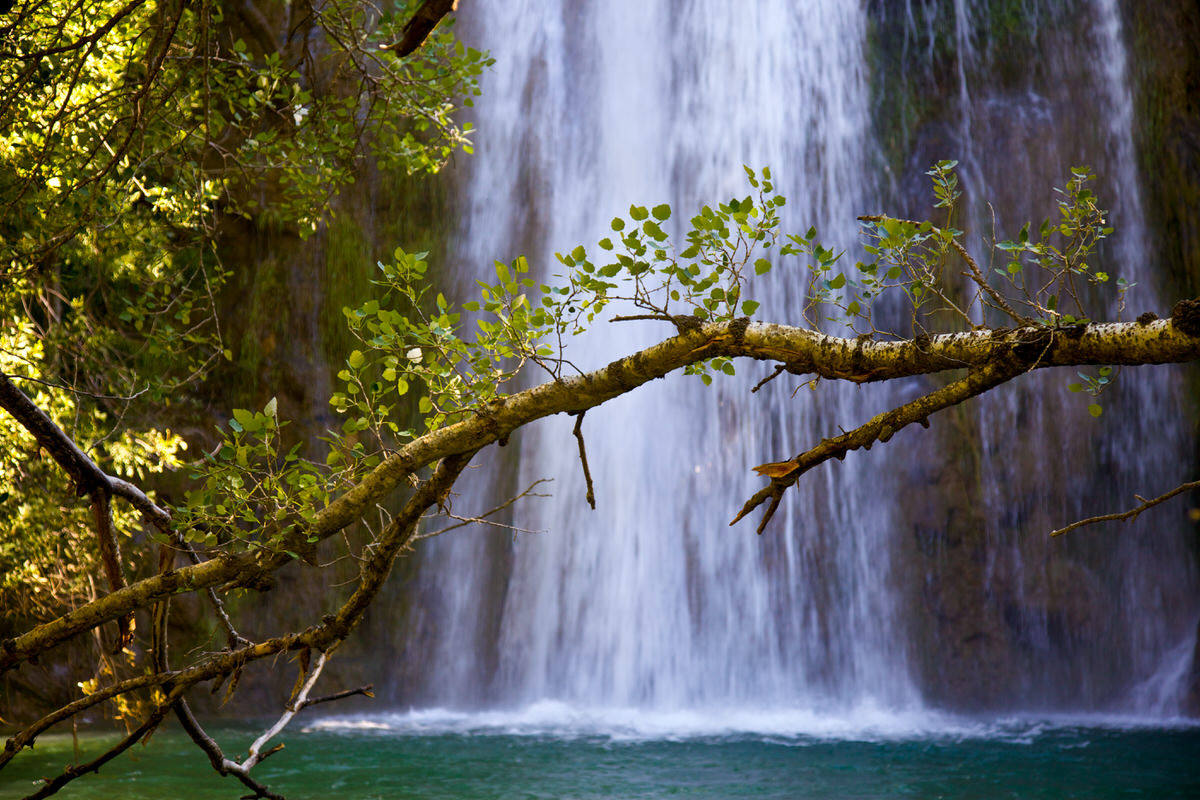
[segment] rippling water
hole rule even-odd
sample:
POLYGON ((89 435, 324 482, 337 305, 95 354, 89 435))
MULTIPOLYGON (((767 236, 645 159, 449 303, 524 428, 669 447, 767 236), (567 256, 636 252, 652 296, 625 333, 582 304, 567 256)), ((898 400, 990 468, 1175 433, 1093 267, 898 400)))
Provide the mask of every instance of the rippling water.
MULTIPOLYGON (((1132 720, 1106 717, 977 719, 928 713, 897 715, 865 707, 848 715, 828 716, 782 710, 705 715, 586 709, 544 702, 518 712, 461 713, 439 710, 380 715, 327 717, 285 734, 286 748, 255 770, 256 777, 292 800, 333 797, 362 798, 822 798, 1200 798, 1200 724, 1183 722, 1149 727, 1132 720)), ((99 773, 75 783, 62 796, 78 798, 229 798, 241 796, 240 784, 216 777, 201 754, 176 730, 168 728, 99 773)), ((73 758, 71 736, 45 736, 0 774, 0 798, 16 798, 34 790, 37 777, 54 773, 73 758)), ((246 725, 226 726, 213 730, 226 747, 246 746, 258 730, 246 725)), ((83 758, 116 735, 86 734, 80 740, 83 758)))

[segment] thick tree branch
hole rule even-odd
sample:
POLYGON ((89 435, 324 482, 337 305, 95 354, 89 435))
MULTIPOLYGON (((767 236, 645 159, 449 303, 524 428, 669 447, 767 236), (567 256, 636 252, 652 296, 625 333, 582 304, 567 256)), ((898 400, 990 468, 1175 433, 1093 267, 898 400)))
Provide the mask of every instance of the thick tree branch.
POLYGON ((403 58, 416 51, 424 42, 443 17, 456 10, 458 0, 426 0, 403 27, 401 40, 386 48, 393 50, 398 57, 403 58))
POLYGON ((144 514, 160 529, 167 530, 170 524, 170 513, 153 503, 139 488, 128 482, 107 474, 89 457, 76 444, 47 414, 27 397, 7 375, 0 373, 0 406, 10 413, 34 438, 38 445, 48 453, 71 478, 78 496, 88 495, 99 489, 105 490, 108 494, 123 497, 144 514))
MULTIPOLYGON (((870 382, 963 368, 980 369, 1016 358, 1025 369, 1075 365, 1136 365, 1191 361, 1200 358, 1200 331, 1193 327, 1189 305, 1169 320, 1085 325, 1066 329, 1028 327, 1011 330, 982 330, 897 341, 871 341, 836 337, 801 328, 742 320, 703 324, 589 373, 553 381, 489 403, 485 412, 417 438, 389 456, 362 480, 315 515, 312 523, 291 533, 296 542, 325 539, 354 522, 405 481, 415 470, 449 456, 471 452, 504 438, 525 425, 550 415, 587 410, 683 367, 716 356, 741 357, 780 362, 795 375, 870 382)), ((143 607, 164 596, 226 584, 249 585, 291 560, 289 554, 259 551, 226 556, 144 579, 0 644, 0 672, 80 632, 143 607)))

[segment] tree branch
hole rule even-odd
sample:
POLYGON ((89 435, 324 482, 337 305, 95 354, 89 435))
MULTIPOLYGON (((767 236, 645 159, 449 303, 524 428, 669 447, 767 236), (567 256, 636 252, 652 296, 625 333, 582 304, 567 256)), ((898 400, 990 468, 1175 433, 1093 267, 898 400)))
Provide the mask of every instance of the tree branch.
POLYGON ((868 449, 877 441, 886 442, 899 430, 915 422, 925 423, 930 414, 961 403, 970 398, 987 391, 1025 371, 1026 365, 1010 360, 971 371, 967 376, 940 389, 876 416, 862 426, 836 437, 824 440, 818 445, 800 454, 790 461, 764 465, 754 469, 772 477, 772 482, 748 500, 729 525, 735 524, 767 500, 772 501, 756 529, 760 535, 779 506, 784 490, 795 484, 799 477, 816 466, 832 458, 843 459, 848 452, 861 448, 868 449))
POLYGON ((591 508, 595 511, 596 507, 593 482, 587 460, 584 438, 582 432, 582 423, 586 411, 580 411, 576 416, 576 421, 574 426, 573 433, 578 443, 579 456, 586 485, 586 500, 591 508))
MULTIPOLYGON (((895 341, 875 341, 841 338, 795 327, 738 320, 705 323, 589 373, 553 381, 492 402, 478 414, 415 439, 393 453, 355 485, 316 514, 309 525, 295 527, 287 540, 301 546, 311 537, 321 541, 353 523, 421 467, 455 455, 468 453, 507 437, 517 429, 544 417, 590 409, 683 367, 716 356, 743 357, 783 363, 789 373, 863 383, 972 367, 987 375, 987 367, 1015 357, 1025 370, 1055 366, 1160 364, 1200 359, 1200 330, 1194 328, 1187 308, 1169 320, 1086 325, 1064 330, 1038 327, 974 331, 895 341)), ((224 556, 141 580, 0 644, 0 672, 76 634, 143 607, 163 596, 226 584, 249 585, 293 559, 288 553, 256 551, 224 556)), ((0 405, 4 405, 4 382, 0 382, 0 405)))
POLYGON ((1144 511, 1182 493, 1196 489, 1200 489, 1200 481, 1192 481, 1181 485, 1164 494, 1150 500, 1135 495, 1136 499, 1142 501, 1141 505, 1127 511, 1104 515, 1100 515, 1077 521, 1050 533, 1051 538, 1060 536, 1078 528, 1106 521, 1131 521, 1135 519, 1144 511))
POLYGON ((392 49, 399 58, 406 57, 418 49, 441 20, 445 16, 456 9, 458 0, 426 0, 403 27, 401 40, 385 49, 392 49))

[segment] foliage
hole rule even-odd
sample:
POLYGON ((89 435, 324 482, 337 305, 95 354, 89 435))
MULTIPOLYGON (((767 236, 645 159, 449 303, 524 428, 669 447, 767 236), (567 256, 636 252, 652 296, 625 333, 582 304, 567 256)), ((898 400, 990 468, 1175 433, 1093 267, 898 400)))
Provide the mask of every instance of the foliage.
MULTIPOLYGON (((20 380, 26 393, 113 475, 135 480, 175 463, 183 442, 164 427, 170 407, 230 352, 223 341, 214 301, 229 274, 218 258, 222 220, 235 215, 309 234, 324 222, 336 192, 353 181, 367 161, 411 172, 439 170, 455 150, 470 150, 470 127, 455 122, 454 111, 479 91, 475 81, 489 61, 485 54, 464 46, 444 24, 414 56, 401 60, 382 46, 396 39, 414 4, 392 3, 382 15, 351 1, 322 4, 309 17, 290 18, 286 6, 167 0, 33 0, 0 19, 0 369, 20 380)), ((6 416, 1 424, 0 528, 22 534, 6 538, 0 554, 0 594, 6 614, 49 614, 57 604, 96 596, 87 576, 94 572, 88 515, 69 495, 29 490, 62 483, 20 427, 6 416), (14 594, 19 586, 44 586, 46 594, 14 594)), ((119 509, 115 528, 127 537, 139 529, 138 514, 119 509)), ((226 491, 236 482, 233 473, 213 478, 226 491)), ((275 443, 254 445, 262 459, 275 443)), ((249 444, 233 443, 235 458, 249 444)))
MULTIPOLYGON (((812 227, 803 236, 783 232, 779 215, 787 200, 775 192, 769 168, 745 168, 751 194, 699 209, 678 244, 666 228, 674 215, 669 204, 630 207, 628 217, 614 218, 594 260, 582 244, 556 257, 565 270, 544 284, 532 279, 526 258, 494 263, 495 282, 477 280, 481 297, 457 310, 427 282, 427 254, 396 250, 390 263, 378 263, 378 296, 344 312, 345 322, 360 346, 350 352, 336 376, 342 385, 329 401, 345 421, 328 435, 329 453, 325 465, 278 453, 273 402, 264 412, 235 409, 231 433, 197 473, 205 487, 189 495, 186 518, 200 531, 193 538, 208 545, 284 547, 278 523, 298 518, 311 521, 317 510, 406 443, 478 415, 488 415, 531 366, 555 380, 581 370, 568 359, 569 337, 591 331, 599 321, 664 320, 683 332, 704 322, 728 322, 753 315, 759 309, 755 282, 777 265, 797 271, 807 289, 803 315, 814 331, 830 322, 867 336, 894 336, 875 328, 873 315, 886 295, 902 297, 917 331, 948 314, 960 325, 979 329, 988 313, 1008 314, 1011 322, 1062 329, 1087 323, 1076 281, 1103 285, 1109 276, 1089 266, 1097 244, 1111 232, 1087 185, 1091 172, 1076 167, 1059 201, 1059 221, 1042 223, 1038 240, 1030 241, 1027 224, 1013 241, 994 241, 989 259, 1005 258, 1005 269, 992 268, 990 281, 963 244, 964 232, 952 227, 960 192, 953 161, 942 161, 929 170, 935 203, 946 215, 943 226, 888 217, 863 217, 863 251, 875 259, 838 271, 842 255, 821 243, 812 227), (405 423, 406 398, 415 395, 422 424, 415 427, 405 423), (1057 296, 1069 297, 1078 316, 1056 311, 1057 296), (248 501, 233 507, 227 500, 232 496, 248 501), (250 541, 239 528, 260 533, 250 541), (956 282, 955 264, 967 280, 956 282)), ((731 358, 719 356, 690 363, 683 370, 710 385, 715 374, 735 374, 731 358)), ((1069 387, 1096 397, 1112 383, 1111 366, 1069 387)), ((1087 410, 1098 417, 1102 407, 1094 401, 1087 410)))

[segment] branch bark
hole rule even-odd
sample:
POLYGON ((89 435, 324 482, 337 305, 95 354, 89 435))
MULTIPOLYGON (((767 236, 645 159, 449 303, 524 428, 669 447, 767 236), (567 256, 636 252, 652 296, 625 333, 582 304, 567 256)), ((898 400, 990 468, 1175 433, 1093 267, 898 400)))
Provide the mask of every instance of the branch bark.
POLYGON ((1123 512, 1095 516, 1080 520, 1051 532, 1050 536, 1055 537, 1060 536, 1078 528, 1106 521, 1128 521, 1136 519, 1142 512, 1182 493, 1193 490, 1200 489, 1200 481, 1193 481, 1182 484, 1167 492, 1150 500, 1146 500, 1139 496, 1134 496, 1141 501, 1141 505, 1123 512))
MULTIPOLYGON (((292 531, 299 548, 310 536, 322 541, 351 524, 404 483, 410 474, 441 459, 473 452, 510 435, 517 429, 553 414, 584 412, 685 366, 720 355, 778 362, 791 374, 866 383, 958 369, 982 369, 997 363, 1020 365, 1020 371, 1058 366, 1160 364, 1200 360, 1200 333, 1186 308, 1167 320, 1094 324, 1063 329, 1040 327, 972 331, 896 341, 878 341, 837 337, 797 327, 740 320, 703 324, 591 372, 553 381, 494 401, 475 416, 417 438, 395 451, 357 484, 316 514, 310 525, 292 531)), ((73 636, 170 595, 224 585, 252 585, 293 559, 288 554, 259 552, 225 556, 144 579, 0 644, 0 672, 10 668, 73 636)), ((86 475, 90 459, 68 456, 63 460, 86 475)), ((0 381, 0 402, 5 408, 4 384, 0 381)))

